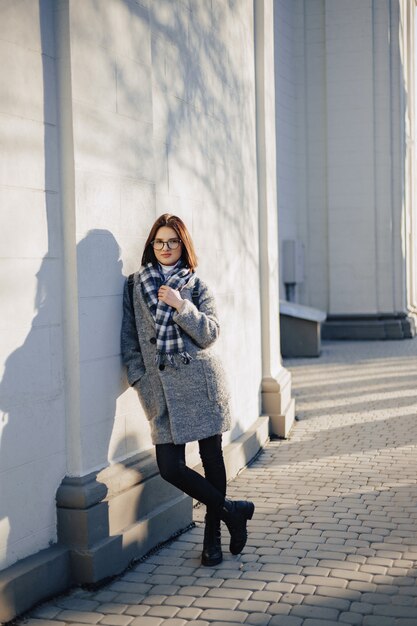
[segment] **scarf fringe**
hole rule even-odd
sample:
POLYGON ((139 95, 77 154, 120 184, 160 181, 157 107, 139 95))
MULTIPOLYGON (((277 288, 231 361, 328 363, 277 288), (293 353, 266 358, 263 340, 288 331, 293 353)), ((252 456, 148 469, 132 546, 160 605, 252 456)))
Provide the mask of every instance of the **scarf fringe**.
POLYGON ((155 356, 155 363, 157 366, 167 364, 178 370, 178 366, 174 358, 178 355, 181 359, 184 364, 189 364, 194 358, 186 351, 182 351, 184 352, 172 354, 166 353, 157 353, 155 356))

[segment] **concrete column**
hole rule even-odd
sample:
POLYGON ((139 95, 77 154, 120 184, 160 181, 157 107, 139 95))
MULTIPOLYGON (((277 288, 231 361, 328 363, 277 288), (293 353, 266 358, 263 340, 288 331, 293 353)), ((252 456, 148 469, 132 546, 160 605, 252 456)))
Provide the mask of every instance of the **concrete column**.
POLYGON ((352 2, 347 9, 344 3, 333 0, 324 0, 324 35, 326 138, 326 197, 328 229, 329 300, 327 321, 322 332, 325 338, 392 339, 411 337, 415 332, 413 319, 408 316, 407 299, 407 285, 411 271, 407 264, 407 255, 412 254, 410 208, 410 164, 407 111, 409 100, 406 75, 409 52, 405 36, 411 4, 400 0, 352 2))
POLYGON ((404 94, 402 116, 404 123, 405 154, 404 173, 404 188, 405 232, 406 268, 407 282, 406 286, 407 294, 407 309, 417 315, 417 197, 416 192, 417 188, 415 179, 417 175, 417 165, 415 144, 416 102, 416 87, 415 74, 417 66, 417 58, 415 44, 415 37, 417 32, 416 3, 400 0, 400 26, 399 30, 400 40, 400 53, 402 61, 404 79, 404 94))
POLYGON ((80 476, 82 471, 81 423, 80 412, 80 374, 78 299, 76 242, 74 148, 73 135, 70 30, 69 0, 59 0, 55 7, 55 23, 57 63, 59 153, 60 175, 60 188, 63 246, 63 283, 62 287, 65 377, 67 449, 67 475, 72 476, 80 476))
POLYGON ((255 42, 256 125, 257 170, 259 215, 261 308, 262 356, 262 411, 270 416, 272 432, 279 436, 286 437, 294 420, 294 402, 291 398, 291 374, 281 365, 279 326, 279 294, 278 245, 276 170, 275 127, 274 49, 274 35, 273 4, 272 0, 254 0, 255 42))

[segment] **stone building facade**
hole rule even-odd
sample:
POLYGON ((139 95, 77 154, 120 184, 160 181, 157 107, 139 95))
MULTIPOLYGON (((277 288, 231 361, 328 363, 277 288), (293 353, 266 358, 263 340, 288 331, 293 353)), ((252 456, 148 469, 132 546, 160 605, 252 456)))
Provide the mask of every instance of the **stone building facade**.
MULTIPOLYGON (((416 280, 417 229, 416 196, 414 42, 415 2, 406 0, 313 0, 306 2, 277 2, 275 14, 277 129, 277 164, 280 248, 283 253, 283 240, 296 241, 304 252, 300 278, 294 288, 294 300, 323 310, 329 314, 324 328, 325 336, 332 338, 397 338, 413 336, 417 301, 416 280)), ((285 289, 285 263, 281 263, 281 292, 285 289)))
MULTIPOLYGON (((278 322, 278 272, 273 55, 273 4, 268 1, 100 0, 6 0, 1 2, 0 49, 2 64, 0 111, 3 156, 0 171, 2 324, 1 328, 0 581, 0 621, 8 620, 44 597, 76 584, 94 582, 117 572, 192 521, 192 501, 159 479, 148 427, 134 391, 128 387, 120 358, 121 296, 125 277, 138 268, 147 231, 158 215, 167 211, 180 215, 191 229, 199 258, 199 274, 214 288, 222 329, 218 349, 228 372, 234 423, 224 442, 229 478, 251 459, 267 439, 270 430, 285 436, 294 416, 290 377, 280 363, 278 322)), ((198 465, 195 446, 188 446, 189 463, 198 465)))
MULTIPOLYGON (((285 239, 304 244, 304 280, 295 286, 295 299, 338 316, 381 316, 406 320, 415 303, 415 219, 412 207, 413 116, 411 106, 412 1, 400 0, 352 0, 347 11, 344 0, 26 0, 2 0, 0 26, 0 127, 3 156, 0 167, 0 280, 2 300, 0 410, 0 621, 7 621, 43 598, 75 584, 95 582, 122 569, 192 520, 192 501, 159 479, 147 424, 134 391, 128 388, 120 357, 121 295, 125 277, 137 268, 148 229, 158 215, 167 211, 180 215, 191 229, 199 257, 199 275, 214 288, 222 329, 217 349, 228 371, 234 424, 225 439, 225 457, 230 478, 254 456, 271 433, 286 437, 294 417, 291 378, 280 359, 279 300, 286 290, 279 261, 285 239)), ((199 466, 195 448, 187 450, 190 463, 199 466)))

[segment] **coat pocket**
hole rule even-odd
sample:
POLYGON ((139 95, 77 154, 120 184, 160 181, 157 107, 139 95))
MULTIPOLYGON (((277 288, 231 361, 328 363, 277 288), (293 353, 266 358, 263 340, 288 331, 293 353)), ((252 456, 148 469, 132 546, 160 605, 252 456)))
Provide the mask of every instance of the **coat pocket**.
POLYGON ((216 402, 221 405, 229 401, 229 394, 225 371, 219 358, 213 356, 208 360, 203 360, 203 366, 206 380, 208 396, 211 401, 216 402))
POLYGON ((156 399, 149 376, 149 375, 146 371, 145 374, 135 383, 134 387, 138 393, 139 399, 144 410, 148 420, 151 420, 155 418, 157 412, 156 399))

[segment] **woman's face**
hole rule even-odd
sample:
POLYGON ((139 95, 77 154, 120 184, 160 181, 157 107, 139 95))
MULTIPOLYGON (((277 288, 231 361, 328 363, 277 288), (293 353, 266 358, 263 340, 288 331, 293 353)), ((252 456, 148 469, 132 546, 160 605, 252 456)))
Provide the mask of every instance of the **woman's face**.
POLYGON ((171 240, 179 241, 180 239, 176 232, 173 228, 167 226, 163 226, 158 229, 154 241, 166 242, 161 251, 155 248, 153 248, 155 256, 158 262, 164 265, 174 265, 180 259, 182 252, 182 243, 179 244, 177 248, 173 250, 168 248, 167 242, 171 240))

